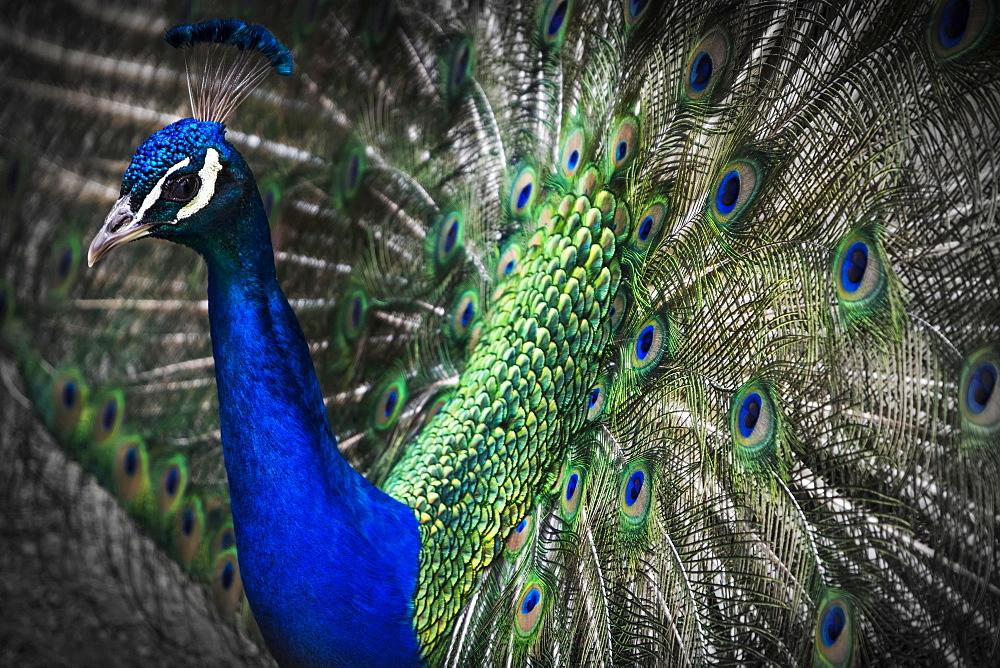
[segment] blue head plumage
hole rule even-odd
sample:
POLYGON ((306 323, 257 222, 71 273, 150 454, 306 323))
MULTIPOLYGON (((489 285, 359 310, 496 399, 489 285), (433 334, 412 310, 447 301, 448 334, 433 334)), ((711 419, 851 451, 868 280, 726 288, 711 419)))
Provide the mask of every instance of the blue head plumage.
POLYGON ((120 195, 132 194, 144 197, 153 187, 162 174, 174 165, 212 145, 218 146, 224 143, 225 127, 222 123, 199 121, 188 117, 169 125, 150 136, 137 150, 123 178, 120 195))

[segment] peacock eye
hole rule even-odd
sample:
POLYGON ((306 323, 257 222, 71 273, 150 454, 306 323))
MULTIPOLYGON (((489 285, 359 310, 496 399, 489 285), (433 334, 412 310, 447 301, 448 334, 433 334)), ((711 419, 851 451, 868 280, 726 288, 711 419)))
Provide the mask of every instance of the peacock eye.
POLYGON ((191 201, 199 191, 201 183, 200 178, 195 174, 187 174, 170 181, 164 186, 163 193, 164 199, 171 201, 183 203, 191 201))

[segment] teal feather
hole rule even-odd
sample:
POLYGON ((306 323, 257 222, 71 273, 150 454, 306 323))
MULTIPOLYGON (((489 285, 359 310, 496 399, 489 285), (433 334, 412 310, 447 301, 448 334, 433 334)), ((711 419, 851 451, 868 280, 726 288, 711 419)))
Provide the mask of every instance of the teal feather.
MULTIPOLYGON (((430 664, 572 663, 991 664, 1000 658, 1000 392, 995 391, 1000 361, 1000 6, 989 0, 699 3, 582 0, 508 3, 374 2, 358 8, 332 3, 162 3, 143 8, 47 0, 14 8, 0 29, 0 329, 5 389, 0 467, 3 591, 31 624, 0 611, 0 662, 85 661, 113 642, 124 663, 266 661, 271 619, 258 627, 243 587, 252 583, 224 468, 204 263, 186 248, 150 241, 116 250, 90 270, 84 251, 117 199, 129 158, 151 133, 187 114, 187 72, 198 79, 197 49, 180 56, 161 39, 171 25, 233 15, 271 31, 242 38, 291 75, 265 80, 227 118, 226 136, 253 170, 270 227, 277 276, 308 343, 339 452, 361 474, 413 510, 423 545, 412 611, 423 659, 430 664), (89 475, 48 446, 53 438, 89 475), (117 596, 93 595, 95 577, 117 596), (292 63, 267 34, 290 46, 292 63), (133 642, 115 642, 135 625, 133 642)), ((129 170, 126 186, 150 175, 129 170)))

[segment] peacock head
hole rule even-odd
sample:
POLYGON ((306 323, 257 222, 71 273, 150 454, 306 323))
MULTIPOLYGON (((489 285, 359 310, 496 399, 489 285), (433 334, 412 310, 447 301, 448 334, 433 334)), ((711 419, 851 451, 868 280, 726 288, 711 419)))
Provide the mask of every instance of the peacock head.
POLYGON ((247 208, 259 203, 256 184, 244 160, 225 139, 225 118, 250 94, 272 69, 287 77, 293 72, 292 52, 263 27, 234 19, 216 19, 195 24, 175 26, 167 31, 164 39, 174 47, 184 48, 193 117, 175 122, 152 135, 139 147, 123 179, 120 196, 89 248, 88 262, 91 266, 115 247, 145 236, 165 238, 205 251, 206 241, 226 236, 224 228, 246 219, 247 208))
POLYGON ((137 150, 124 176, 119 198, 90 246, 88 260, 91 266, 115 247, 146 236, 162 238, 196 246, 199 240, 212 235, 218 227, 239 219, 240 208, 253 199, 248 191, 256 187, 242 156, 224 139, 225 127, 222 123, 189 119, 178 121, 154 133, 137 150))

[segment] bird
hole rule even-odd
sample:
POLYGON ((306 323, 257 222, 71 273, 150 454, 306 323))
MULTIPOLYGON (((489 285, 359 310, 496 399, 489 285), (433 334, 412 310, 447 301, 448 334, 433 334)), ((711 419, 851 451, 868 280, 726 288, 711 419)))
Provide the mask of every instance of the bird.
POLYGON ((0 339, 41 422, 213 601, 220 619, 261 642, 282 665, 755 664, 847 666, 874 663, 985 665, 1000 658, 1000 206, 1000 6, 986 0, 765 1, 521 0, 166 4, 146 8, 48 0, 18 7, 2 28, 0 339))

